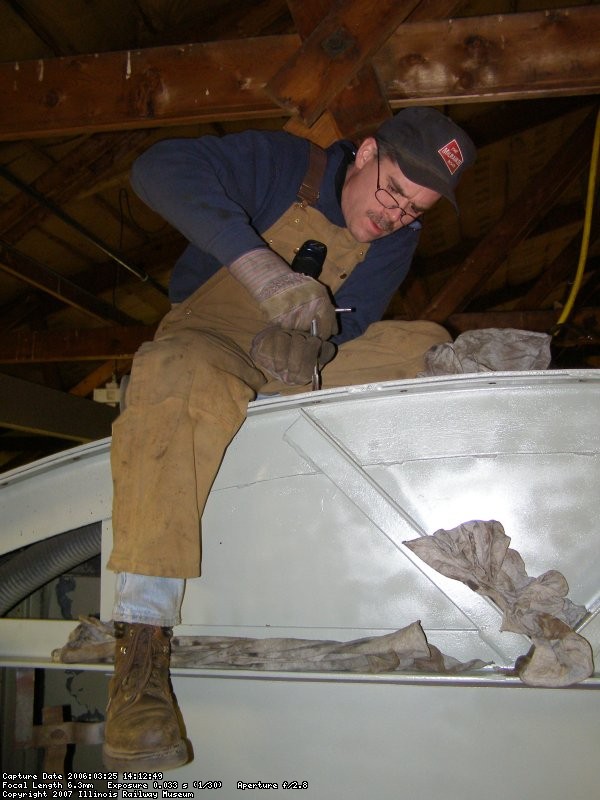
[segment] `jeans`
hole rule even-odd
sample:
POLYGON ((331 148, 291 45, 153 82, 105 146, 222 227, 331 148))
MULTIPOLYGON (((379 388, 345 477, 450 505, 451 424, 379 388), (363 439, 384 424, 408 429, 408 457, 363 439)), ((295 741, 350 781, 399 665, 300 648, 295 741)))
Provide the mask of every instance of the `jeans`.
POLYGON ((116 574, 115 599, 113 614, 114 621, 145 624, 163 627, 173 627, 181 623, 181 608, 185 585, 185 579, 148 576, 132 573, 122 572, 116 574))

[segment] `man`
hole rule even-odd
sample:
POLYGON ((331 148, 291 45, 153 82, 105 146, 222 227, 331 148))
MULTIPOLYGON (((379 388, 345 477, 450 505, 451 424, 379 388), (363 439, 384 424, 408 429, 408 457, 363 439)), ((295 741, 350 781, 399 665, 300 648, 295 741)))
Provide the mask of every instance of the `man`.
POLYGON ((170 629, 179 622, 185 579, 200 575, 200 516, 226 449, 245 418, 247 405, 260 392, 305 391, 319 359, 324 387, 415 376, 423 366, 423 354, 433 345, 449 339, 447 332, 433 323, 379 323, 392 296, 406 275, 418 241, 422 215, 443 196, 456 205, 454 190, 464 169, 472 163, 476 152, 467 134, 435 109, 415 108, 402 110, 356 149, 348 142, 337 142, 325 151, 284 132, 247 132, 230 136, 160 142, 135 163, 131 182, 141 198, 184 234, 190 243, 174 268, 169 294, 175 306, 161 324, 153 342, 143 344, 134 361, 125 410, 113 426, 114 546, 108 566, 117 573, 114 615, 117 646, 106 724, 104 757, 107 768, 127 770, 168 770, 188 760, 169 684, 170 629), (290 264, 304 241, 313 239, 327 245, 327 255, 319 281, 291 269, 290 264))

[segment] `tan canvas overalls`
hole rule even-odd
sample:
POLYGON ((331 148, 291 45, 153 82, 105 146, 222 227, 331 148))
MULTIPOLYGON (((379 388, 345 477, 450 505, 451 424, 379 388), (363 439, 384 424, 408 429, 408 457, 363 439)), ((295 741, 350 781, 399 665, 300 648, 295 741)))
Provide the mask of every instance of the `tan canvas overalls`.
MULTIPOLYGON (((113 509, 114 546, 108 566, 115 571, 184 578, 200 575, 201 556, 200 522, 207 497, 227 447, 245 419, 247 406, 258 392, 302 392, 310 387, 291 389, 261 373, 249 356, 252 340, 267 324, 256 302, 224 267, 192 295, 165 316, 152 342, 144 343, 136 355, 127 392, 127 407, 114 424, 111 457, 114 490, 113 509)), ((435 323, 390 321, 372 324, 363 336, 341 345, 337 356, 322 371, 323 388, 414 377, 423 367, 423 355, 432 345, 451 340, 446 331, 435 323)), ((367 253, 368 245, 357 243, 346 230, 332 225, 304 199, 298 201, 262 236, 289 264, 295 252, 307 238, 326 242, 328 253, 321 279, 334 293, 367 253)))

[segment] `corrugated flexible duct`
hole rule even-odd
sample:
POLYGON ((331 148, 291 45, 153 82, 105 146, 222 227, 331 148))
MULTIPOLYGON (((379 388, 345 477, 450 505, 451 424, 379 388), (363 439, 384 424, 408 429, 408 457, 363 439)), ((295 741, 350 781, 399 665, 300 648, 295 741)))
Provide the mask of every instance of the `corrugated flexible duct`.
POLYGON ((101 549, 101 523, 98 522, 58 535, 34 544, 19 552, 0 566, 0 616, 3 616, 22 600, 48 582, 100 553, 101 549))

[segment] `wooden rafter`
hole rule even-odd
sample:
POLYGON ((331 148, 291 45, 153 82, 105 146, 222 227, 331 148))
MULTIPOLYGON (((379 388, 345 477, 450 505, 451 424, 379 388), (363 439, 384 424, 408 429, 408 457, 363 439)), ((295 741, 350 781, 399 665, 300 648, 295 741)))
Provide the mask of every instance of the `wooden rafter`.
MULTIPOLYGON (((139 326, 55 331, 20 332, 2 337, 0 341, 0 364, 43 364, 106 360, 104 364, 70 392, 83 397, 97 386, 107 381, 115 371, 122 372, 142 344, 152 339, 157 326, 139 326)), ((559 310, 495 311, 451 314, 446 322, 455 334, 479 328, 513 328, 543 332, 549 332, 556 324, 560 315, 560 309, 559 310)), ((584 337, 571 332, 560 344, 567 347, 600 344, 600 309, 584 307, 573 314, 569 322, 569 328, 590 330, 593 326, 593 332, 584 337)))
MULTIPOLYGON (((152 133, 149 129, 120 133, 100 134, 87 138, 60 161, 50 166, 32 185, 35 190, 54 204, 66 204, 86 188, 109 174, 120 159, 142 149, 152 133)), ((133 321, 110 304, 97 299, 96 294, 100 291, 110 289, 114 282, 114 269, 102 264, 91 274, 68 280, 62 278, 43 264, 35 262, 16 251, 3 250, 0 242, 0 270, 70 306, 77 308, 97 319, 125 324, 133 321)), ((52 213, 49 207, 37 202, 25 193, 18 193, 0 209, 0 239, 7 244, 15 244, 52 213)), ((141 248, 138 254, 146 260, 160 254, 155 245, 150 248, 141 248)))
POLYGON ((120 377, 130 371, 131 367, 131 360, 122 360, 117 362, 113 359, 109 359, 89 373, 74 386, 69 389, 69 393, 75 396, 84 398, 92 394, 94 389, 106 384, 110 380, 114 377, 120 377))
POLYGON ((72 281, 61 276, 44 265, 14 250, 2 250, 0 245, 0 269, 18 279, 22 280, 52 296, 68 305, 80 310, 99 320, 113 320, 122 324, 133 321, 128 316, 101 299, 83 289, 72 281))
POLYGON ((384 42, 388 33, 407 20, 413 21, 444 19, 450 16, 464 4, 464 0, 425 0, 421 2, 393 3, 391 15, 384 4, 373 9, 356 0, 332 5, 322 0, 287 0, 296 28, 303 40, 303 44, 292 58, 267 85, 267 93, 273 93, 275 101, 295 112, 285 128, 292 132, 307 136, 324 145, 339 137, 358 140, 372 133, 393 112, 368 56, 369 49, 378 50, 377 42, 384 42), (356 37, 351 54, 332 52, 331 42, 345 42, 351 48, 349 28, 354 26, 356 37), (308 102, 314 106, 308 116, 300 110, 308 102), (288 87, 293 97, 280 96, 288 87))
MULTIPOLYGON (((560 316, 560 311, 550 309, 534 311, 504 311, 477 313, 459 313, 451 315, 448 320, 448 324, 456 334, 471 330, 487 328, 509 328, 549 333, 554 329, 560 316)), ((579 347, 600 345, 600 309, 584 307, 571 316, 565 328, 565 335, 561 335, 560 343, 561 347, 579 347)))
MULTIPOLYGON (((297 51, 301 41, 296 34, 59 58, 0 65, 0 139, 7 140, 59 134, 199 122, 281 117, 287 113, 265 93, 265 85, 297 51)), ((600 92, 600 6, 592 5, 553 11, 402 24, 400 33, 393 34, 371 60, 386 97, 393 107, 423 103, 448 103, 487 99, 547 97, 569 94, 592 94, 600 92)))
POLYGON ((408 0, 400 4, 395 0, 382 0, 374 5, 368 5, 360 0, 348 0, 342 4, 335 4, 330 11, 311 32, 303 43, 277 71, 265 86, 265 91, 275 102, 294 116, 299 116, 308 127, 313 124, 345 86, 366 66, 377 51, 418 4, 418 0, 408 0))
MULTIPOLYGON (((517 310, 527 310, 540 307, 555 287, 568 279, 574 280, 575 276, 574 265, 578 263, 581 251, 581 232, 578 233, 540 276, 533 286, 516 301, 513 307, 517 310)), ((591 245, 597 240, 600 224, 596 223, 592 227, 591 245)))
MULTIPOLYGON (((375 72, 370 64, 365 64, 359 71, 353 80, 337 94, 315 124, 309 127, 297 116, 292 116, 284 126, 288 132, 308 138, 325 147, 335 140, 341 138, 358 141, 368 135, 382 122, 391 116, 392 110, 379 85, 375 72)), ((307 39, 327 15, 331 5, 325 0, 286 0, 296 28, 303 40, 307 39)))
MULTIPOLYGON (((117 162, 127 154, 130 159, 132 153, 142 148, 153 132, 141 130, 122 133, 99 134, 85 139, 65 157, 45 170, 32 185, 35 190, 52 202, 59 204, 66 203, 89 185, 96 184, 105 175, 109 173, 117 162)), ((0 210, 0 232, 3 240, 15 243, 51 213, 48 208, 40 204, 24 193, 17 193, 14 197, 5 203, 0 210)))
MULTIPOLYGON (((152 133, 143 130, 116 134, 101 134, 87 138, 59 162, 52 165, 32 184, 32 188, 53 203, 66 203, 84 188, 109 172, 124 154, 139 149, 152 133)), ((78 286, 76 282, 59 278, 55 272, 13 251, 0 253, 0 270, 11 275, 19 280, 99 319, 126 322, 127 317, 101 301, 83 287, 78 286)), ((0 237, 4 243, 15 244, 51 214, 49 207, 39 203, 26 193, 18 193, 0 209, 0 237)))
POLYGON ((599 93, 600 89, 600 55, 597 45, 600 29, 600 7, 593 5, 509 15, 492 15, 475 18, 456 18, 438 22, 422 22, 400 27, 378 52, 373 62, 385 92, 393 103, 399 105, 415 102, 428 103, 476 102, 599 93))
POLYGON ((0 374, 0 426, 19 431, 25 431, 82 442, 92 441, 109 435, 112 422, 117 412, 112 408, 85 400, 62 392, 44 387, 10 376, 0 374))
POLYGON ((590 144, 592 140, 595 118, 594 114, 589 115, 544 167, 528 184, 505 213, 503 217, 475 248, 424 310, 421 316, 441 323, 454 313, 464 310, 480 289, 505 261, 512 249, 525 239, 537 223, 548 211, 571 181, 584 170, 589 162, 590 144))
POLYGON ((19 332, 9 336, 4 336, 0 342, 0 363, 47 363, 72 361, 127 360, 131 359, 141 344, 153 337, 157 326, 118 326, 98 328, 54 331, 33 331, 19 332))

